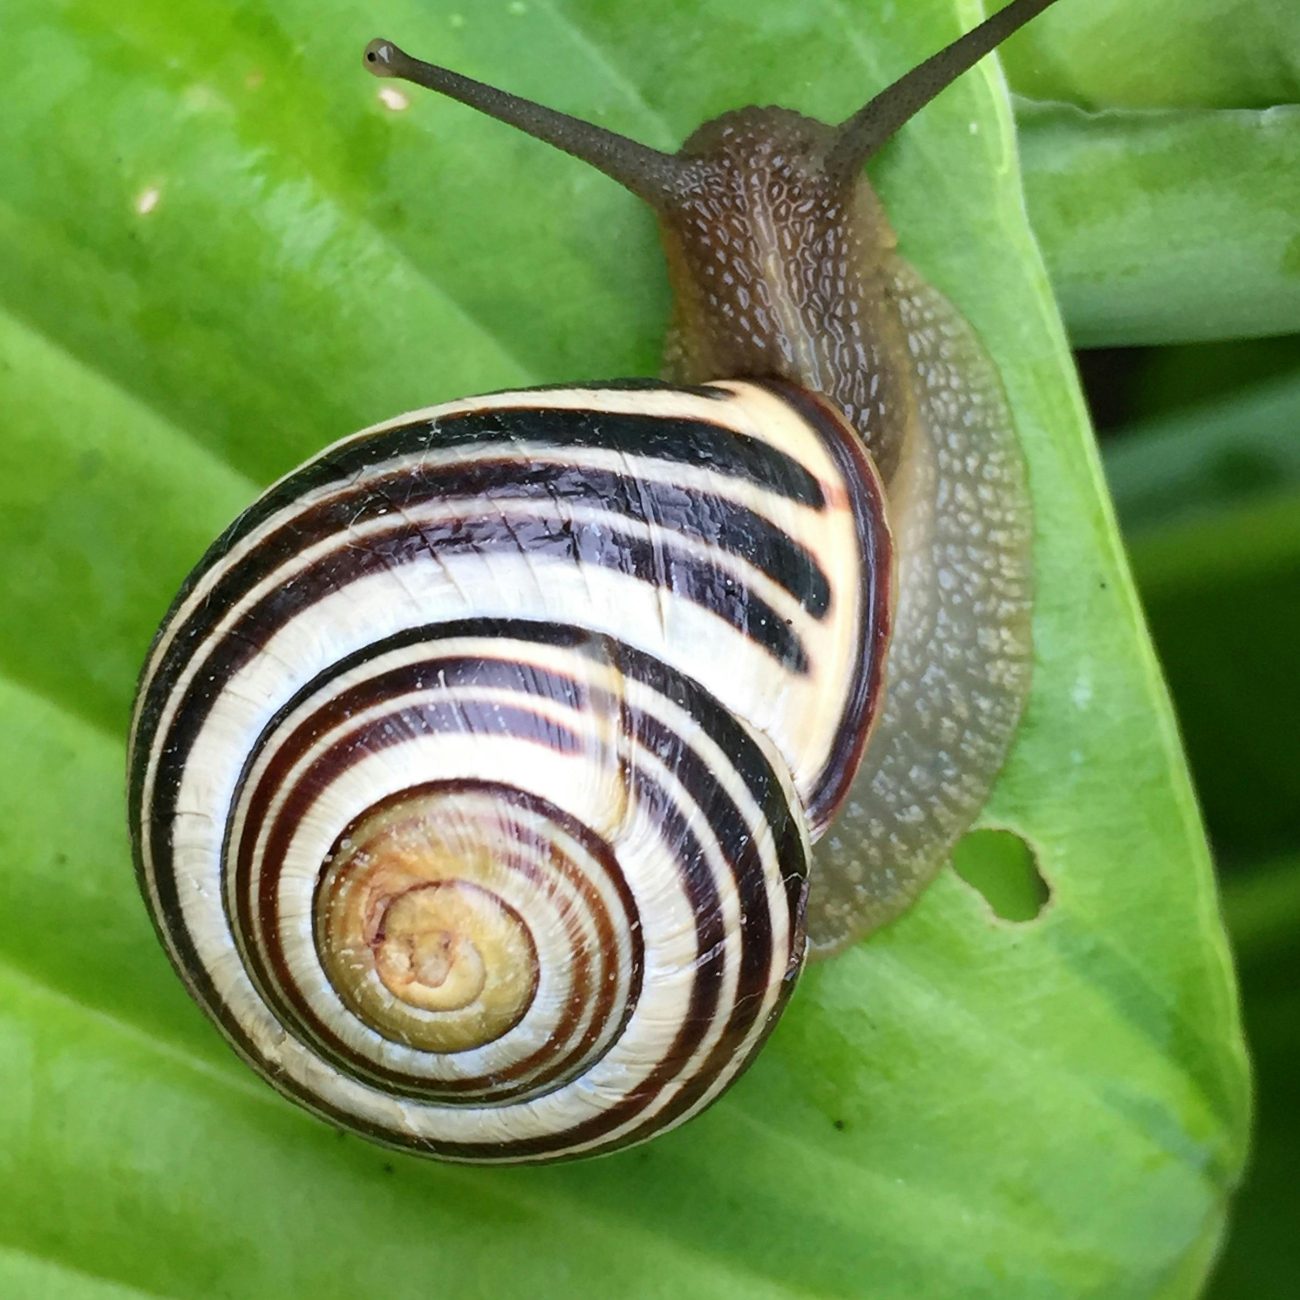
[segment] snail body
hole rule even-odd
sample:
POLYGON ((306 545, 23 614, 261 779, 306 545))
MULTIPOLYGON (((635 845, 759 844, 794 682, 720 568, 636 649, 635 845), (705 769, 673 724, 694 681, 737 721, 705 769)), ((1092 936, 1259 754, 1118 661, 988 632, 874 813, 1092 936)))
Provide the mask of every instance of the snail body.
POLYGON ((210 548, 164 618, 141 677, 129 750, 130 818, 140 884, 164 944, 192 993, 243 1056, 281 1091, 325 1117, 378 1140, 456 1161, 533 1161, 595 1154, 641 1141, 698 1113, 742 1071, 776 1021, 808 953, 829 953, 900 912, 942 863, 985 799, 1019 717, 1029 675, 1029 515, 1022 463, 996 377, 960 316, 904 264, 861 162, 900 122, 1047 0, 1019 0, 833 128, 781 109, 744 109, 707 124, 670 157, 371 43, 371 69, 433 86, 583 157, 653 204, 661 222, 675 304, 662 382, 628 381, 496 394, 416 411, 338 442, 273 486, 210 548))

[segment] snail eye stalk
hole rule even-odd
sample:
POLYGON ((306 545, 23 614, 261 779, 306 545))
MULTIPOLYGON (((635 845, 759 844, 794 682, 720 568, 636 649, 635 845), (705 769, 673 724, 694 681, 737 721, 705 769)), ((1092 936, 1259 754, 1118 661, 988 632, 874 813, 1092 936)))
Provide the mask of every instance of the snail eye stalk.
POLYGON ((829 176, 850 181, 875 152, 926 104, 1019 28, 1050 6, 1056 0, 1015 0, 899 78, 837 127, 837 139, 827 157, 826 169, 829 176))
POLYGON ((438 92, 584 161, 656 207, 665 205, 680 190, 689 166, 674 155, 666 154, 601 127, 477 81, 440 66, 418 60, 387 39, 377 38, 367 45, 363 57, 366 68, 378 77, 399 79, 438 92))

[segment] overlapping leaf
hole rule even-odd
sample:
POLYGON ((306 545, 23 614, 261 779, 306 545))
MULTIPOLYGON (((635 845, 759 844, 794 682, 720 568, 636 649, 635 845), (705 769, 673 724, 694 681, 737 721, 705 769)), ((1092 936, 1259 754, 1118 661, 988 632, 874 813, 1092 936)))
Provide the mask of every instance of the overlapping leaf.
POLYGON ((1085 112, 1072 106, 1017 102, 1027 202, 1072 339, 1079 346, 1150 344, 1287 334, 1300 329, 1300 102, 1290 102, 1263 110, 1189 109, 1085 112))
POLYGON ((1300 10, 1289 0, 1142 0, 1065 0, 1040 21, 1030 25, 1007 43, 1004 58, 1012 88, 1019 94, 1091 108, 1184 108, 1259 109, 1300 101, 1300 10))

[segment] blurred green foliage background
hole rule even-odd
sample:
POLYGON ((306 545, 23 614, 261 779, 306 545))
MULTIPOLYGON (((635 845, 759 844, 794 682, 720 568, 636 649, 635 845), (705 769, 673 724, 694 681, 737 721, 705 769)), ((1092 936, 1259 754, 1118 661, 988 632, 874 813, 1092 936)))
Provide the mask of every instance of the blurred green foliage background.
POLYGON ((1300 339, 1293 335, 1251 341, 1081 353, 1079 359, 1101 434, 1107 472, 1154 640, 1171 688, 1220 873, 1225 914, 1237 959, 1246 1025, 1256 1077, 1256 1129, 1247 1181, 1236 1202, 1232 1229, 1210 1293, 1215 1298, 1293 1297, 1300 1271, 1298 1170, 1300 1166, 1300 764, 1300 677, 1300 339))

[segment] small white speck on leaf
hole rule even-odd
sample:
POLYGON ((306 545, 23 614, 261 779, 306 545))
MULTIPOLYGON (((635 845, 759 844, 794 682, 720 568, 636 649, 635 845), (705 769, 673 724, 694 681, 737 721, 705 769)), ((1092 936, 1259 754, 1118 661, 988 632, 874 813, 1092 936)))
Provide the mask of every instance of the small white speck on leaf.
POLYGON ((451 28, 457 30, 463 28, 466 20, 463 14, 459 13, 455 13, 449 16, 449 24, 451 28))
POLYGON ((978 134, 979 130, 979 125, 977 121, 971 121, 969 124, 969 132, 972 136, 978 134))
POLYGON ((186 109, 196 112, 210 112, 228 107, 225 102, 211 86, 201 83, 195 83, 186 88, 182 95, 182 101, 186 109))
POLYGON ((398 112, 406 110, 409 106, 410 101, 405 93, 395 87, 383 86, 377 92, 380 101, 389 111, 398 112))
POLYGON ((511 0, 507 7, 509 13, 514 16, 521 16, 527 12, 527 4, 522 0, 511 0))
POLYGON ((1093 697, 1093 689, 1090 677, 1082 673, 1074 682, 1071 692, 1072 703, 1080 710, 1087 708, 1093 697))
POLYGON ((161 195, 160 186, 152 185, 142 191, 136 198, 133 205, 136 213, 141 216, 146 216, 155 210, 159 202, 161 195))

